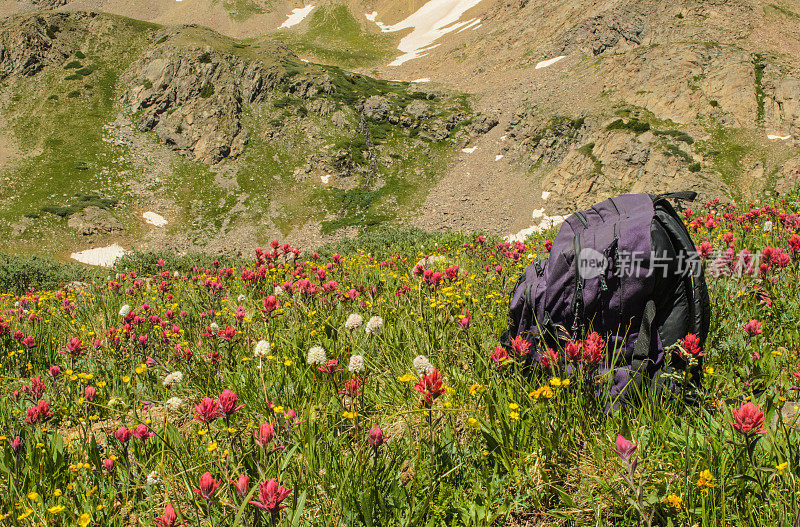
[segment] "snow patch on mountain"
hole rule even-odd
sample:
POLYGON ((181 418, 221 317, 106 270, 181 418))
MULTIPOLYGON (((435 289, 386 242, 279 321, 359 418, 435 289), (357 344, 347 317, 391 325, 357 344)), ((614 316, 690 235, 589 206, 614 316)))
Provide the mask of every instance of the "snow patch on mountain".
POLYGON ((566 57, 562 55, 562 56, 555 57, 547 60, 542 61, 536 64, 535 69, 539 69, 550 66, 566 57))
POLYGON ((303 21, 311 12, 316 6, 310 4, 301 8, 297 8, 293 9, 291 13, 287 15, 287 20, 282 23, 278 29, 288 28, 296 25, 303 21))
POLYGON ((109 246, 93 248, 78 252, 72 253, 69 257, 84 264, 105 267, 111 267, 115 263, 117 259, 123 256, 126 252, 124 248, 117 243, 115 243, 109 246))
POLYGON ((481 0, 430 0, 414 13, 405 19, 393 25, 387 25, 377 20, 377 12, 370 13, 365 15, 368 20, 375 22, 383 32, 394 32, 409 29, 413 30, 401 39, 398 49, 404 53, 390 63, 389 66, 399 66, 410 60, 425 56, 433 49, 439 46, 435 41, 449 33, 466 29, 470 27, 476 28, 480 26, 480 19, 475 18, 459 22, 464 13, 481 2, 481 0))

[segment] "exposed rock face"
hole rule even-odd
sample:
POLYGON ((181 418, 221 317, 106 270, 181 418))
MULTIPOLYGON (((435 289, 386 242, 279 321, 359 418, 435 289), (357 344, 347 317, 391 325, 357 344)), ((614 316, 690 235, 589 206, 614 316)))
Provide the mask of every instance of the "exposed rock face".
POLYGON ((689 170, 689 161, 681 155, 689 155, 687 145, 680 145, 681 156, 668 148, 668 144, 651 133, 635 134, 622 131, 603 131, 598 134, 592 142, 568 152, 563 159, 547 177, 548 185, 546 190, 553 193, 553 201, 562 204, 564 211, 587 206, 601 199, 623 193, 658 192, 669 192, 677 190, 694 190, 705 196, 724 198, 727 194, 724 183, 712 177, 701 178, 689 170))
POLYGON ((508 137, 516 142, 515 150, 521 164, 527 168, 542 165, 547 165, 561 160, 570 150, 583 144, 583 136, 581 132, 584 127, 584 119, 575 120, 565 117, 555 117, 545 120, 530 112, 520 112, 511 120, 507 129, 508 137))
POLYGON ((102 235, 117 234, 123 230, 122 224, 108 211, 95 206, 90 206, 70 216, 68 222, 68 226, 84 236, 89 236, 97 234, 102 235))
POLYGON ((765 113, 769 124, 778 131, 789 133, 798 133, 800 130, 800 79, 794 77, 790 77, 778 81, 771 98, 768 98, 765 102, 765 113))
POLYGON ((378 121, 382 121, 386 120, 393 107, 390 102, 386 97, 378 95, 372 95, 364 101, 363 108, 364 115, 368 118, 378 121))
POLYGON ((647 31, 647 18, 631 6, 621 6, 584 20, 567 32, 562 39, 560 50, 561 54, 566 54, 577 51, 596 56, 608 51, 640 45, 647 31))
POLYGON ((137 124, 141 131, 154 130, 165 143, 204 162, 215 163, 226 157, 238 157, 247 142, 247 134, 240 121, 242 105, 254 102, 276 87, 283 78, 285 72, 278 62, 267 67, 260 62, 249 63, 237 57, 204 50, 155 47, 144 58, 132 64, 122 79, 127 88, 122 96, 134 112, 142 112, 137 124))
POLYGON ((670 119, 679 123, 691 123, 697 120, 701 112, 710 112, 716 106, 722 113, 721 117, 725 124, 733 126, 750 126, 757 119, 758 109, 754 63, 751 55, 735 48, 716 45, 684 44, 664 47, 656 53, 635 53, 609 57, 600 66, 603 78, 607 79, 605 89, 615 91, 617 96, 632 104, 646 108, 663 119, 670 119))
POLYGON ((61 63, 69 54, 68 49, 63 49, 58 40, 58 26, 53 22, 58 22, 60 18, 52 17, 36 16, 21 19, 12 26, 0 32, 0 79, 13 75, 20 76, 30 76, 34 75, 47 65, 61 63))
POLYGON ((67 4, 70 0, 29 0, 30 3, 42 9, 54 9, 67 4))

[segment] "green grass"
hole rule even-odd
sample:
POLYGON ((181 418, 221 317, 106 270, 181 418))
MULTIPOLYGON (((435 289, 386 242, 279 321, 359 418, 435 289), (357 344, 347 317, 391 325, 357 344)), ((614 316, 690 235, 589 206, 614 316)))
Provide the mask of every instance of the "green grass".
MULTIPOLYGON (((79 68, 77 73, 83 81, 61 79, 60 69, 45 69, 32 78, 16 79, 13 89, 14 96, 6 111, 6 121, 22 150, 23 158, 11 168, 14 183, 0 188, 0 218, 12 222, 26 214, 33 214, 46 208, 62 212, 76 194, 102 194, 114 199, 121 199, 125 193, 124 180, 115 175, 132 168, 123 159, 124 149, 102 141, 104 124, 114 119, 118 110, 115 106, 117 82, 121 73, 146 45, 150 26, 122 18, 111 17, 112 24, 107 33, 90 33, 83 27, 66 24, 58 34, 61 39, 71 39, 75 46, 86 49, 85 57, 91 61, 92 66, 79 68), (112 34, 120 45, 109 47, 107 43, 112 34), (65 31, 73 26, 75 31, 65 31)), ((44 246, 59 247, 55 236, 44 241, 44 246)), ((64 234, 62 226, 56 225, 57 232, 64 234)))
MULTIPOLYGON (((377 228, 356 239, 321 248, 319 260, 303 251, 299 259, 277 255, 261 280, 241 278, 260 269, 251 256, 157 253, 129 255, 111 272, 87 272, 82 268, 0 255, 1 389, 17 396, 0 398, 0 521, 15 526, 39 513, 54 527, 87 523, 114 527, 153 522, 169 503, 189 525, 358 527, 416 525, 487 527, 502 525, 612 526, 707 527, 791 527, 797 515, 798 456, 795 377, 800 343, 800 270, 795 260, 763 277, 745 274, 715 276, 705 262, 712 304, 711 331, 703 347, 702 384, 690 388, 681 361, 689 352, 672 345, 664 354, 677 370, 674 390, 692 390, 694 400, 648 393, 615 411, 604 411, 609 375, 603 375, 584 357, 568 361, 561 342, 558 361, 549 368, 517 355, 498 363, 492 357, 507 326, 508 296, 531 255, 544 256, 545 233, 532 237, 524 248, 495 250, 501 239, 464 233, 435 234, 377 228), (273 478, 287 490, 282 510, 268 514, 247 503, 259 497, 259 484, 273 478), (435 287, 412 271, 420 257, 436 254, 444 261, 426 264, 432 272, 458 265, 455 277, 435 287), (300 285, 308 280, 317 292, 276 294, 277 310, 262 311, 275 283, 300 285), (201 423, 199 403, 232 399, 235 391, 236 403, 201 423), (352 314, 382 317, 379 333, 346 326, 352 314), (437 374, 420 379, 419 364, 426 360, 441 377, 442 387, 426 402, 422 396, 437 374), (734 424, 745 399, 756 406, 753 431, 734 424), (40 397, 50 405, 44 422, 24 422, 40 397), (322 346, 334 372, 323 373, 309 350, 322 346), (220 482, 206 500, 195 497, 201 477, 220 482), (22 295, 8 276, 49 289, 22 295), (249 478, 247 498, 239 495, 231 484, 244 474, 249 478), (753 319, 763 324, 761 334, 748 336, 742 327, 753 319), (636 463, 622 453, 620 437, 633 443, 636 463), (88 283, 64 290, 58 283, 77 277, 88 283), (265 448, 255 443, 263 423, 270 436, 265 448), (353 356, 363 358, 364 371, 349 371, 353 356), (138 437, 124 438, 123 431, 138 429, 138 437), (467 328, 460 323, 468 310, 472 317, 467 328), (19 456, 10 441, 20 436, 19 456), (342 294, 351 290, 359 295, 352 301, 342 294), (321 291, 334 282, 338 291, 321 291)), ((692 218, 714 217, 714 231, 687 220, 693 241, 726 248, 722 233, 732 232, 736 250, 757 252, 767 245, 791 252, 788 241, 796 227, 764 233, 765 215, 736 220, 751 208, 694 207, 692 218)), ((778 214, 793 218, 798 212, 797 192, 774 204, 778 214)), ((602 347, 599 361, 615 371, 614 349, 602 347)))
POLYGON ((313 11, 308 19, 308 26, 304 31, 292 29, 277 32, 273 36, 286 42, 293 48, 302 53, 310 53, 320 61, 350 68, 371 66, 387 60, 392 55, 392 37, 378 33, 368 33, 360 20, 355 18, 346 5, 336 5, 334 6, 320 6, 313 11))
POLYGON ((229 14, 230 18, 237 22, 243 22, 256 15, 265 13, 265 9, 262 2, 254 0, 223 0, 223 6, 229 14))

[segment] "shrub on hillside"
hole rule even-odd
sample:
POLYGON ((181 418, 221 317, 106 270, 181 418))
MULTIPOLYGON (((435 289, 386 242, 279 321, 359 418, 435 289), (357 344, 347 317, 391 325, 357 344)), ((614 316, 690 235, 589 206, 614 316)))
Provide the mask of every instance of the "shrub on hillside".
POLYGON ((51 258, 37 256, 27 257, 0 253, 0 291, 11 291, 20 294, 32 288, 37 289, 57 289, 60 285, 75 281, 85 281, 91 279, 94 271, 77 264, 59 262, 51 258))

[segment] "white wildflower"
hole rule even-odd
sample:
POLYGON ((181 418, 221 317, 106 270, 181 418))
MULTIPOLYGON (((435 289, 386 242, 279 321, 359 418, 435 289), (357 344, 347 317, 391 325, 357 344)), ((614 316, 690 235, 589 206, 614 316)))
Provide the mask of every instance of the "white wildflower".
POLYGON ((771 232, 773 229, 773 225, 772 221, 768 220, 764 223, 763 228, 763 232, 771 232))
POLYGON ((353 373, 362 373, 365 368, 364 360, 363 356, 359 355, 352 355, 349 361, 348 370, 353 373))
POLYGON ((120 308, 119 315, 121 318, 125 318, 129 314, 131 310, 131 306, 130 306, 126 304, 120 308))
POLYGON ((153 486, 159 483, 160 481, 160 476, 158 472, 156 471, 152 471, 152 472, 148 474, 146 482, 148 486, 153 486))
POLYGON ((427 357, 420 355, 413 360, 413 364, 416 371, 418 375, 424 375, 430 372, 433 367, 427 357))
POLYGON ((327 362, 326 351, 321 347, 316 346, 309 349, 307 356, 307 363, 310 365, 323 365, 327 362))
POLYGON ((282 287, 280 286, 275 286, 273 292, 274 295, 276 296, 280 296, 282 295, 284 291, 282 287))
POLYGON ((210 333, 213 335, 217 335, 219 332, 219 326, 216 322, 212 322, 209 326, 210 333))
POLYGON ((183 376, 182 372, 178 371, 174 371, 165 377, 162 383, 165 388, 169 389, 183 381, 183 376))
POLYGON ((173 277, 177 279, 178 277, 179 279, 180 275, 178 271, 177 270, 173 273, 173 277))
POLYGON ((242 303, 246 300, 246 298, 244 294, 240 294, 237 298, 237 302, 241 304, 242 303))
POLYGON ((360 314, 352 313, 348 317, 345 323, 345 328, 349 330, 354 330, 361 326, 363 322, 363 318, 360 314))
POLYGON ((378 316, 373 316, 368 321, 365 328, 365 332, 369 335, 378 335, 383 327, 383 319, 378 316))
POLYGON ((269 342, 265 340, 259 340, 254 349, 254 356, 260 358, 266 357, 270 354, 271 350, 271 346, 269 342))
POLYGON ((183 403, 182 399, 178 397, 172 397, 166 401, 166 405, 169 412, 175 412, 179 410, 183 403))

